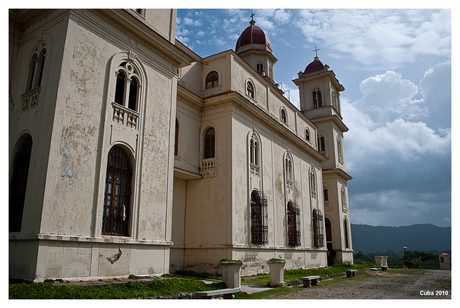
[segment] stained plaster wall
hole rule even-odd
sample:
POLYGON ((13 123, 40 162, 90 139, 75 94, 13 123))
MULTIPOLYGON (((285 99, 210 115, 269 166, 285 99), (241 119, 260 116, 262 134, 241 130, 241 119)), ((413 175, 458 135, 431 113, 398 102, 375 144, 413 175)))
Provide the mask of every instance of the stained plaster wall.
MULTIPOLYGON (((18 127, 10 126, 10 134, 14 136, 29 129, 34 139, 29 181, 34 188, 28 190, 28 198, 37 195, 37 208, 35 218, 24 216, 22 233, 40 233, 39 251, 16 267, 31 265, 34 257, 37 268, 32 275, 33 266, 29 266, 28 276, 23 278, 33 279, 96 276, 111 276, 121 274, 147 274, 168 272, 169 263, 169 249, 172 207, 173 154, 170 148, 174 137, 175 98, 177 93, 174 67, 163 58, 140 44, 129 44, 129 37, 118 29, 111 27, 116 40, 99 31, 100 24, 109 29, 110 24, 87 11, 82 16, 71 11, 61 23, 49 19, 47 33, 52 39, 48 44, 42 93, 47 99, 35 111, 40 117, 35 120, 35 127, 22 128, 20 119, 18 127), (116 144, 122 146, 129 154, 134 167, 132 211, 128 238, 101 236, 101 223, 107 156, 109 149, 116 144), (108 90, 115 81, 113 72, 109 72, 111 56, 123 50, 133 50, 145 74, 146 96, 142 96, 141 117, 138 130, 118 125, 111 120, 113 93, 108 90), (64 247, 59 258, 49 252, 47 238, 54 240, 53 245, 64 247), (123 251, 120 260, 111 265, 106 258, 118 254, 118 248, 123 251), (79 253, 73 253, 82 245, 88 246, 79 253), (86 17, 90 17, 92 22, 87 23, 86 17), (40 191, 40 183, 46 187, 40 191)), ((11 243, 11 256, 24 253, 30 249, 21 244, 11 243)), ((27 59, 34 43, 32 39, 24 48, 19 57, 27 59)), ((25 213, 34 213, 29 202, 25 204, 25 213)), ((20 70, 24 77, 26 59, 20 70)))
MULTIPOLYGON (((233 258, 245 261, 242 270, 243 274, 254 274, 268 271, 267 260, 274 257, 281 257, 287 260, 286 268, 311 267, 318 267, 325 264, 325 253, 323 249, 312 247, 313 240, 312 229, 312 209, 308 177, 310 166, 313 164, 317 170, 317 186, 321 187, 322 180, 318 162, 314 162, 307 155, 299 153, 302 158, 296 155, 300 150, 264 123, 255 119, 252 114, 245 114, 242 109, 237 108, 235 113, 232 127, 233 135, 233 188, 234 194, 233 231, 234 247, 242 247, 233 250, 233 258), (263 171, 260 179, 263 183, 263 190, 267 197, 268 231, 268 244, 263 246, 255 246, 250 244, 250 211, 249 206, 250 194, 253 189, 261 190, 262 186, 259 181, 249 181, 248 170, 248 136, 254 128, 261 136, 261 164, 263 171), (294 152, 295 200, 301 209, 300 219, 301 239, 301 246, 297 248, 287 248, 286 201, 284 183, 284 166, 283 157, 288 148, 294 152)), ((322 190, 318 194, 318 198, 322 201, 322 190)), ((318 207, 316 201, 313 206, 318 207)), ((323 213, 323 208, 319 206, 323 213)))

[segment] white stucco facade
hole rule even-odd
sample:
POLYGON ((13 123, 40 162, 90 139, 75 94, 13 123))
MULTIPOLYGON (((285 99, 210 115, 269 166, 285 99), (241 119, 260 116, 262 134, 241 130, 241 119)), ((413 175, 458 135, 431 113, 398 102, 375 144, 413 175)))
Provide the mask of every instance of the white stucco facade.
POLYGON ((158 275, 184 269, 189 270, 215 272, 220 258, 243 260, 242 275, 268 272, 267 260, 280 257, 286 260, 286 268, 326 267, 332 251, 334 256, 329 262, 353 262, 347 184, 351 177, 347 174, 343 146, 343 133, 347 131, 340 115, 339 94, 343 89, 326 65, 322 71, 301 75, 294 82, 299 86, 302 111, 298 110, 283 95, 274 81, 276 59, 268 47, 266 52, 252 51, 250 45, 202 58, 175 39, 176 10, 10 10, 10 41, 9 161, 10 197, 9 263, 11 278, 35 280, 66 278, 92 278, 134 275, 158 275), (317 108, 308 103, 312 89, 322 88, 324 106, 317 108), (318 151, 319 136, 326 138, 325 151, 318 151), (212 71, 217 77, 208 86, 212 71), (326 187, 328 200, 323 199, 326 187))

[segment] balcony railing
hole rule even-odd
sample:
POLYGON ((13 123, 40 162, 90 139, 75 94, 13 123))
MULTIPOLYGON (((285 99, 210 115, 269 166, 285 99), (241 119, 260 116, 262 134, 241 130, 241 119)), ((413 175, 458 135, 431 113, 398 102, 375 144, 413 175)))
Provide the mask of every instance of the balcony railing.
POLYGON ((26 93, 21 96, 22 107, 21 112, 25 112, 26 111, 37 107, 38 105, 39 96, 41 88, 40 87, 36 89, 26 93))
POLYGON ((203 159, 202 163, 201 172, 204 175, 214 175, 215 173, 215 158, 209 158, 207 159, 203 159))
POLYGON ((125 107, 117 103, 113 102, 112 104, 113 110, 113 121, 126 126, 136 129, 138 129, 138 125, 139 113, 131 109, 125 107))

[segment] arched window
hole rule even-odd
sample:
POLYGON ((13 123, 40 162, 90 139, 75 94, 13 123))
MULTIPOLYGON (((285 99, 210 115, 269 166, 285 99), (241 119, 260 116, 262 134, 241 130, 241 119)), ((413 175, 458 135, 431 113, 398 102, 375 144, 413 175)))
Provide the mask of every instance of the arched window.
POLYGON ((292 201, 289 201, 287 207, 288 229, 288 246, 293 247, 300 245, 300 220, 298 216, 299 216, 300 212, 299 208, 295 207, 292 201))
POLYGON ((259 62, 259 63, 256 64, 257 71, 258 73, 262 73, 264 71, 263 64, 259 62))
POLYGON ((332 227, 330 219, 326 218, 325 219, 326 238, 327 243, 328 242, 332 242, 332 227))
POLYGON ((291 181, 292 183, 292 163, 290 155, 286 155, 285 161, 285 165, 286 179, 287 181, 291 181))
POLYGON ((108 153, 105 193, 102 226, 102 234, 109 235, 117 235, 128 236, 128 226, 130 213, 131 193, 132 166, 128 154, 120 146, 113 146, 108 153))
POLYGON ((133 65, 129 62, 122 62, 117 69, 117 78, 115 90, 115 103, 119 104, 134 111, 138 111, 139 107, 138 105, 139 89, 140 86, 138 74, 135 69, 133 65))
POLYGON ((319 209, 315 209, 314 208, 312 217, 313 221, 314 246, 317 247, 323 247, 324 245, 323 224, 323 217, 319 209))
POLYGON ((325 138, 322 136, 318 136, 318 151, 321 152, 324 156, 325 152, 325 138))
POLYGON ((344 225, 344 233, 345 243, 345 247, 346 249, 350 248, 349 245, 349 237, 348 239, 349 234, 348 229, 348 225, 347 218, 345 218, 343 223, 344 225))
POLYGON ((322 104, 322 94, 320 89, 319 88, 315 88, 313 91, 312 95, 313 97, 313 107, 315 108, 324 106, 322 104))
POLYGON ((325 187, 323 191, 324 201, 324 207, 328 207, 329 206, 328 193, 328 189, 326 188, 325 187))
POLYGON ((34 53, 29 64, 29 69, 26 90, 26 92, 34 90, 41 86, 41 83, 43 75, 45 61, 46 53, 46 49, 38 48, 37 52, 34 53))
POLYGON ((262 207, 260 197, 257 191, 253 190, 251 194, 251 244, 256 245, 263 245, 263 235, 262 212, 262 207))
POLYGON ((215 71, 213 71, 209 73, 208 74, 206 77, 206 89, 207 89, 218 86, 218 82, 219 76, 217 72, 215 71))
POLYGON ((250 162, 253 164, 258 166, 259 164, 259 143, 257 139, 253 136, 250 141, 250 162))
POLYGON ((283 123, 287 123, 287 117, 286 112, 284 108, 281 108, 280 115, 281 113, 281 120, 283 123))
POLYGON ((249 81, 247 83, 247 89, 246 93, 249 97, 254 98, 254 88, 253 84, 249 81))
POLYGON ((310 141, 310 132, 308 128, 306 128, 305 133, 305 139, 308 141, 310 141))
POLYGON ((310 170, 310 186, 311 196, 314 198, 316 198, 317 192, 316 194, 317 189, 316 188, 316 176, 315 171, 313 167, 311 167, 310 170))
POLYGON ((337 140, 338 159, 339 162, 343 164, 344 161, 343 156, 343 147, 342 142, 340 138, 340 136, 337 140))
POLYGON ((14 156, 12 178, 10 184, 9 207, 9 232, 17 232, 21 231, 22 221, 28 178, 29 167, 32 148, 32 139, 30 135, 21 138, 17 151, 14 156))
POLYGON ((347 212, 347 201, 345 188, 342 185, 341 193, 342 209, 343 212, 347 212))
POLYGON ((211 127, 206 131, 204 143, 204 159, 213 158, 215 157, 215 132, 214 128, 211 127))
POLYGON ((179 123, 177 118, 176 117, 175 130, 175 136, 174 151, 174 155, 178 156, 178 152, 179 136, 179 123))

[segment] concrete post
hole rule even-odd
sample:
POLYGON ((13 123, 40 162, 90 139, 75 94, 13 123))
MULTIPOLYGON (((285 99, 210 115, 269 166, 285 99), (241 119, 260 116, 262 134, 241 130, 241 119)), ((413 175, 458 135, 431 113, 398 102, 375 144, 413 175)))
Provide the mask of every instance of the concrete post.
POLYGON ((243 263, 242 262, 234 261, 220 261, 220 264, 222 268, 222 278, 223 282, 227 285, 228 288, 241 288, 241 270, 240 270, 243 263))
POLYGON ((269 261, 267 262, 269 266, 270 276, 270 287, 281 286, 285 285, 284 284, 284 267, 286 262, 283 260, 284 261, 278 260, 280 261, 269 261))

